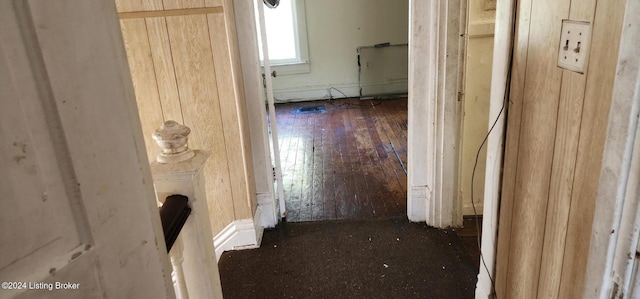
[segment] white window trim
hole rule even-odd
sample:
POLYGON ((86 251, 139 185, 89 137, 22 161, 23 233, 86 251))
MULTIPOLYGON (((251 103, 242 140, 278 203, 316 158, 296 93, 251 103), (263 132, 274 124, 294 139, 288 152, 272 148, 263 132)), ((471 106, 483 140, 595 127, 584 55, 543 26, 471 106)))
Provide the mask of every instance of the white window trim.
POLYGON ((296 23, 294 27, 294 31, 296 46, 297 59, 279 60, 271 60, 271 67, 278 75, 301 74, 310 72, 306 21, 306 15, 305 0, 292 0, 292 5, 294 9, 294 16, 296 23))

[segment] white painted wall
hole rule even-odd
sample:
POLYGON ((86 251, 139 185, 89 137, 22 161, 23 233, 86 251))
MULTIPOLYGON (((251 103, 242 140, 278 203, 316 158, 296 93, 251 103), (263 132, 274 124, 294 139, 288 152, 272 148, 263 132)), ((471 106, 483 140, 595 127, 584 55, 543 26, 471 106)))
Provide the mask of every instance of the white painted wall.
MULTIPOLYGON (((474 215, 471 200, 471 178, 477 152, 488 130, 491 81, 495 18, 495 9, 488 9, 484 1, 469 1, 469 16, 468 39, 465 88, 463 125, 461 145, 460 194, 462 201, 464 215, 474 215)), ((474 201, 477 214, 482 214, 483 208, 483 203, 486 154, 486 145, 480 153, 475 175, 474 194, 474 201)))
MULTIPOLYGON (((277 101, 326 98, 329 96, 327 89, 332 86, 339 89, 350 96, 358 96, 358 83, 357 46, 367 46, 387 42, 394 44, 403 44, 408 42, 408 0, 385 1, 381 0, 306 0, 307 33, 309 46, 310 72, 301 74, 279 75, 273 81, 274 92, 277 101)), ((340 97, 337 92, 333 91, 335 97, 340 97)))

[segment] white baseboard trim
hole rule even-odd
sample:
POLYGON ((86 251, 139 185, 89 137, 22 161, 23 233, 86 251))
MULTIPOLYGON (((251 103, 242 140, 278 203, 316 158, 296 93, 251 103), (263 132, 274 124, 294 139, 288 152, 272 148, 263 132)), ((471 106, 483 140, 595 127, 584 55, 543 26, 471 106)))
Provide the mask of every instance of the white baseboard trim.
POLYGON ((237 220, 232 222, 213 238, 217 262, 224 251, 239 250, 259 248, 261 243, 264 228, 260 223, 261 214, 259 209, 257 209, 253 219, 245 219, 237 220))
POLYGON ((431 191, 429 187, 425 185, 420 186, 409 186, 408 190, 407 213, 409 221, 414 222, 423 222, 427 221, 427 214, 428 204, 431 200, 431 191))
POLYGON ((358 97, 360 92, 358 84, 349 84, 347 85, 325 86, 308 86, 290 89, 284 89, 274 90, 274 95, 275 101, 281 103, 288 102, 311 101, 315 100, 328 99, 332 96, 335 98, 344 98, 343 93, 349 97, 358 97), (332 89, 330 94, 328 89, 332 87, 337 88, 340 92, 332 89))
MULTIPOLYGON (((463 202, 463 215, 466 216, 473 216, 474 214, 473 206, 472 206, 470 202, 463 202)), ((484 207, 483 203, 475 203, 475 204, 477 215, 483 215, 483 207, 484 207)))
POLYGON ((408 89, 408 83, 407 79, 392 80, 394 81, 376 83, 350 84, 327 86, 310 86, 288 89, 278 89, 274 90, 274 94, 275 102, 281 103, 288 102, 294 102, 320 100, 327 99, 331 96, 335 98, 354 97, 360 96, 360 89, 362 86, 363 92, 363 96, 370 96, 392 94, 398 94, 407 93, 408 89), (332 89, 330 94, 328 89, 333 87, 341 92, 332 89))
POLYGON ((257 209, 261 216, 259 220, 261 225, 265 228, 274 228, 278 223, 278 211, 276 211, 275 196, 271 193, 262 193, 258 192, 257 195, 257 202, 258 206, 257 209))
POLYGON ((396 80, 383 83, 363 84, 362 87, 362 97, 385 95, 394 94, 408 94, 408 82, 406 78, 404 79, 396 80))

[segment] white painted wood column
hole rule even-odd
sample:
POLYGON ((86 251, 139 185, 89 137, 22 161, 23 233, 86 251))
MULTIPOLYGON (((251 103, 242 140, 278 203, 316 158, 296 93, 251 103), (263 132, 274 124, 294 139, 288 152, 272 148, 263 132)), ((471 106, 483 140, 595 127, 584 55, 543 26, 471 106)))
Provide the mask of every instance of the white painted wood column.
POLYGON ((458 175, 460 110, 461 106, 458 97, 461 78, 460 68, 463 68, 461 48, 464 38, 460 36, 466 10, 466 1, 458 0, 440 0, 438 1, 410 1, 409 48, 408 150, 408 186, 407 213, 409 220, 415 222, 423 221, 432 226, 442 228, 462 225, 461 202, 458 196, 458 175))
POLYGON ((187 196, 192 211, 180 234, 182 240, 183 250, 182 254, 183 262, 182 266, 187 293, 193 298, 223 298, 215 252, 206 197, 204 175, 201 171, 210 153, 203 150, 197 150, 193 151, 187 147, 187 140, 190 129, 173 121, 167 121, 155 132, 153 137, 164 150, 151 165, 151 169, 158 200, 163 201, 168 196, 178 194, 187 196))
POLYGON ((255 21, 254 0, 233 0, 234 9, 243 78, 243 83, 246 101, 252 150, 257 197, 258 211, 261 215, 260 222, 263 227, 271 228, 276 226, 280 218, 275 195, 273 172, 273 167, 271 159, 271 151, 269 141, 268 128, 265 105, 265 97, 263 89, 262 73, 258 50, 257 33, 255 21))
POLYGON ((438 7, 438 1, 410 1, 409 43, 409 60, 408 137, 408 187, 407 214, 410 221, 417 222, 427 221, 427 204, 432 201, 434 184, 435 155, 433 141, 435 137, 435 125, 436 119, 434 106, 436 94, 437 74, 437 48, 438 20, 437 15, 438 7))
POLYGON ((286 218, 286 205, 284 195, 283 186, 282 171, 280 157, 279 142, 277 125, 274 102, 272 78, 271 74, 272 74, 270 63, 268 46, 264 10, 264 5, 261 0, 256 0, 258 3, 258 13, 260 25, 260 31, 262 44, 264 71, 269 115, 268 122, 271 133, 271 143, 273 150, 273 156, 275 164, 274 170, 276 179, 278 200, 279 204, 280 218, 286 218))
POLYGON ((488 127, 489 131, 495 120, 495 125, 486 142, 487 152, 485 176, 484 198, 481 251, 483 260, 480 261, 480 267, 475 295, 475 299, 491 298, 493 291, 493 280, 495 276, 495 268, 500 197, 505 135, 506 116, 505 97, 508 91, 507 86, 510 82, 510 60, 513 50, 513 30, 515 0, 497 2, 496 20, 494 36, 494 45, 489 120, 488 127))

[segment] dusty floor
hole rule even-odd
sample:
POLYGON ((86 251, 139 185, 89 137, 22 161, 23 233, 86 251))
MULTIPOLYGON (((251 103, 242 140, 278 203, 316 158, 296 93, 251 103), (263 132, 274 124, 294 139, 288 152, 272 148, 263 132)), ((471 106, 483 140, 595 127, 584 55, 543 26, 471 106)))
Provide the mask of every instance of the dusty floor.
POLYGON ((473 298, 478 268, 454 230, 441 230, 428 227, 423 223, 410 223, 404 216, 398 218, 338 221, 286 223, 274 230, 265 231, 261 249, 225 252, 219 262, 224 298, 473 298))

